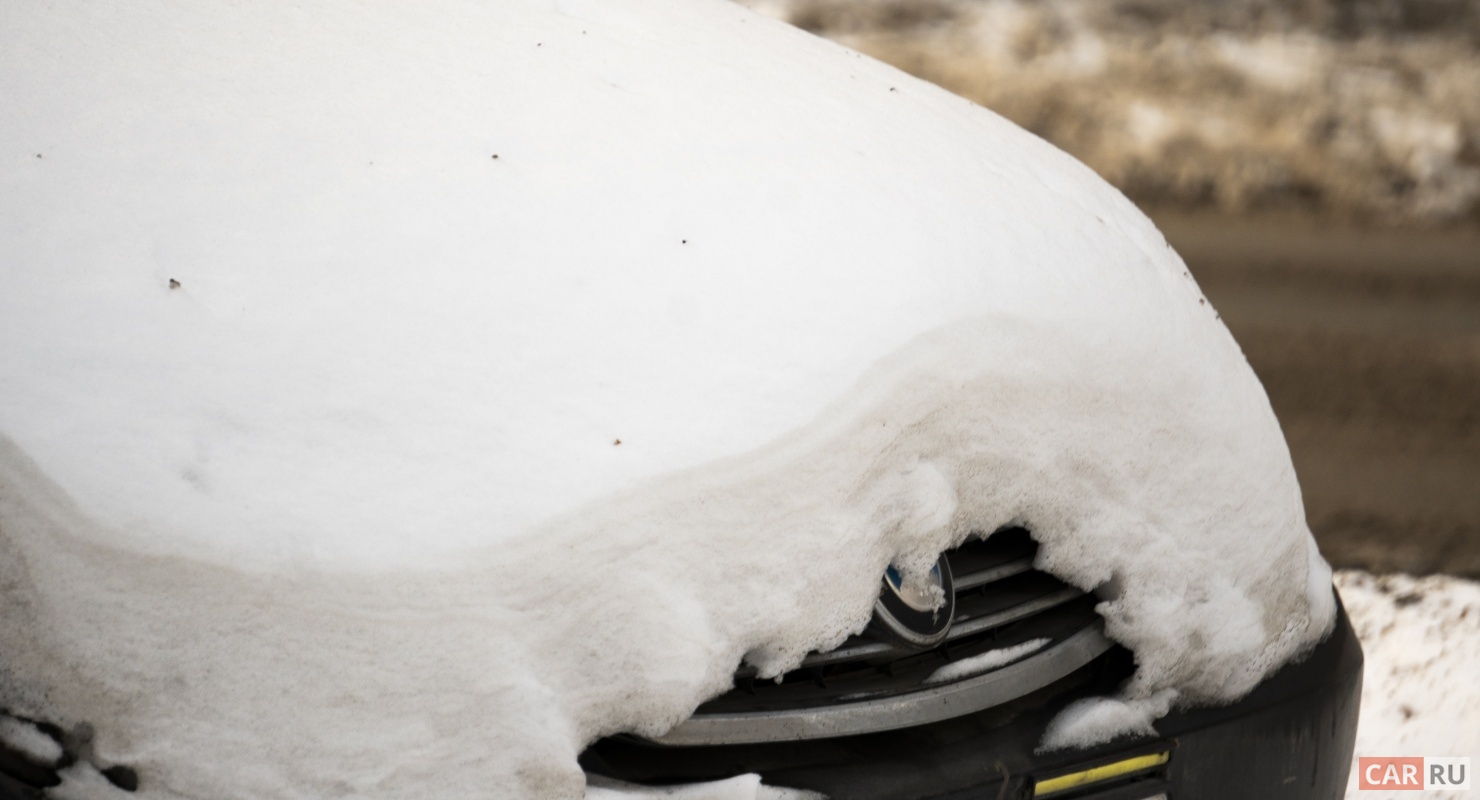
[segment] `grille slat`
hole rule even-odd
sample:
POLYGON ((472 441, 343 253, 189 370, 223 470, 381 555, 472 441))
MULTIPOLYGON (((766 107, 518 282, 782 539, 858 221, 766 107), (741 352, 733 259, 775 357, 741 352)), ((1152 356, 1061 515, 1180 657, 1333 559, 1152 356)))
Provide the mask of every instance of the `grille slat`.
POLYGON ((1033 570, 1033 557, 1023 557, 1003 564, 955 577, 955 588, 958 593, 978 588, 987 584, 1033 570))
MULTIPOLYGON (((1032 600, 1013 606, 1004 611, 973 617, 958 617, 947 637, 947 641, 969 636, 1031 616, 1082 596, 1084 592, 1069 586, 1032 600)), ((906 655, 913 651, 892 644, 853 637, 849 642, 832 651, 810 654, 801 662, 800 669, 854 661, 878 659, 882 657, 906 655)), ((739 674, 754 675, 754 668, 742 667, 739 674)), ((984 584, 977 584, 968 588, 976 588, 984 584)))
POLYGON ((947 641, 964 638, 1023 619, 1053 608, 1083 596, 1086 593, 1072 587, 1066 587, 1034 600, 1021 604, 1004 611, 969 619, 957 621, 947 635, 947 641))
POLYGON ((872 641, 851 646, 845 645, 832 651, 809 654, 802 662, 801 667, 810 667, 827 665, 851 661, 866 660, 895 655, 902 655, 910 651, 888 643, 872 641))

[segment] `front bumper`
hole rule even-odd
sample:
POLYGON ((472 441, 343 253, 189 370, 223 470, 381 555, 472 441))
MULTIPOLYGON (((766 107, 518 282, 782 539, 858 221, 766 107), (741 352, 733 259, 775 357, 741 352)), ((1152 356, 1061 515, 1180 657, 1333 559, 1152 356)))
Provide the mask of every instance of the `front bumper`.
POLYGON ((1064 679, 1013 702, 961 717, 900 730, 814 741, 697 747, 661 746, 628 737, 614 737, 594 744, 581 758, 588 771, 638 783, 668 783, 718 779, 757 771, 768 784, 817 790, 836 800, 976 799, 1139 800, 1164 795, 1171 800, 1321 800, 1343 796, 1350 766, 1362 684, 1362 652, 1345 612, 1339 605, 1335 630, 1303 660, 1286 666, 1237 703, 1228 706, 1175 712, 1155 723, 1159 736, 1120 740, 1094 748, 1040 754, 1033 752, 1049 721, 1073 699, 1112 692, 1132 667, 1129 653, 1119 648, 1064 679))

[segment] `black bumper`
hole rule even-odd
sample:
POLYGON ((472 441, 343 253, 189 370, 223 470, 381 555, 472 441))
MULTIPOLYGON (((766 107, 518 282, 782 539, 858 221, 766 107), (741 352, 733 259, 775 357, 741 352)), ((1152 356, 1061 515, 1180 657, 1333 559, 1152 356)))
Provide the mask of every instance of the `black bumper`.
POLYGON ((1172 713, 1155 724, 1160 737, 1123 739, 1095 748, 1040 754, 1033 752, 1049 721, 1072 700, 1092 694, 1113 692, 1132 667, 1129 654, 1119 648, 1064 680, 1007 705, 939 723, 902 730, 827 740, 706 747, 662 747, 624 736, 595 743, 581 758, 587 770, 627 781, 661 783, 717 779, 757 771, 769 784, 817 790, 836 800, 1018 799, 1044 796, 1050 800, 1140 800, 1164 794, 1172 800, 1323 800, 1343 797, 1350 767, 1362 682, 1362 652, 1344 610, 1338 607, 1338 621, 1331 635, 1303 660, 1286 666, 1235 705, 1172 713), (1138 756, 1150 756, 1133 772, 1044 795, 1047 780, 1138 756))

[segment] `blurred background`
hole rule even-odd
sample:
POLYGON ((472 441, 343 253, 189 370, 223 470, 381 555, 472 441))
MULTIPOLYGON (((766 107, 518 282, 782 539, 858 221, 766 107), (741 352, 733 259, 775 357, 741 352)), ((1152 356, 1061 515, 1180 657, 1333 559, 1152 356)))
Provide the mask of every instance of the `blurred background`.
POLYGON ((1290 444, 1314 533, 1332 566, 1375 572, 1480 576, 1480 0, 745 0, 744 4, 892 64, 999 112, 1089 164, 1150 214, 1182 255, 1263 380, 1290 444))

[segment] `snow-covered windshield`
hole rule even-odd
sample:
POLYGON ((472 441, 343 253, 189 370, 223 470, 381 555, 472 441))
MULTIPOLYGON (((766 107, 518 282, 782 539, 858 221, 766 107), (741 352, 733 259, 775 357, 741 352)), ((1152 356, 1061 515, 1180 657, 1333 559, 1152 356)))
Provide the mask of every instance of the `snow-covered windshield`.
MULTIPOLYGON (((1135 650, 1140 670, 1121 701, 1143 725, 1169 702, 1231 700, 1324 634, 1334 613, 1327 568, 1313 547, 1284 440, 1255 375, 1176 254, 1141 213, 1081 164, 991 113, 873 61, 722 1, 257 5, 151 1, 104 7, 4 6, 0 53, 0 282, 0 705, 13 714, 91 730, 94 762, 137 767, 144 796, 273 797, 579 796, 585 785, 575 757, 592 738, 620 730, 657 735, 727 686, 742 657, 772 676, 865 626, 886 565, 919 571, 965 537, 1023 523, 1041 543, 1038 567, 1102 596, 1108 635, 1135 650)), ((1063 743, 1106 735, 1092 720, 1060 731, 1063 743)))

